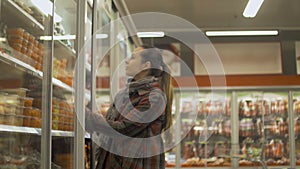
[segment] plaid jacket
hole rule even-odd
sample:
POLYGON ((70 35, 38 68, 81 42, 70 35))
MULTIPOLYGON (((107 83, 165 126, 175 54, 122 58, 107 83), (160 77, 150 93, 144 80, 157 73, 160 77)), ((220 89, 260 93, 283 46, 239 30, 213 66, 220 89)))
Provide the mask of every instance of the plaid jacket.
POLYGON ((166 107, 161 105, 166 100, 158 95, 159 91, 159 86, 154 77, 147 77, 145 79, 128 83, 127 87, 116 95, 114 102, 110 107, 105 118, 105 119, 98 114, 88 112, 86 115, 86 129, 92 131, 100 132, 100 147, 97 152, 97 165, 96 169, 165 169, 162 137, 160 135, 165 124, 165 116, 164 109, 166 107), (112 133, 116 131, 121 134, 127 136, 125 139, 116 137, 112 133), (139 139, 141 138, 148 138, 147 140, 139 139), (132 138, 140 138, 136 140, 132 138))

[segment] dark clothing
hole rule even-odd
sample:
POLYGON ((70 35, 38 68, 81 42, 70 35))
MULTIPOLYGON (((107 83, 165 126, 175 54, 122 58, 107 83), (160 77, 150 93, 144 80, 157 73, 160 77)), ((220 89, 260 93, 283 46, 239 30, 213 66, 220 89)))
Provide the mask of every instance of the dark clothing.
POLYGON ((162 139, 160 135, 165 124, 165 107, 161 104, 166 103, 164 97, 160 97, 160 89, 156 78, 152 77, 147 77, 147 78, 137 81, 130 82, 125 89, 121 91, 117 94, 113 103, 109 109, 105 118, 108 125, 104 125, 104 118, 94 113, 86 113, 86 129, 92 131, 101 132, 100 145, 97 157, 97 169, 165 169, 163 145, 162 139), (123 135, 127 136, 127 138, 113 136, 115 131, 123 135), (134 138, 140 138, 135 140, 134 138))

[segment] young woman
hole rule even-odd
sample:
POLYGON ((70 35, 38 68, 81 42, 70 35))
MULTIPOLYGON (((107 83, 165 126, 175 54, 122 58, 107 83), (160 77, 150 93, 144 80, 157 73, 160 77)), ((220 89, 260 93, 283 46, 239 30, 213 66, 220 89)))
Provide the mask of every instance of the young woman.
POLYGON ((173 91, 171 83, 171 78, 169 70, 163 61, 161 53, 157 48, 143 46, 135 49, 131 57, 126 60, 126 74, 133 78, 128 83, 125 89, 121 90, 116 96, 105 117, 95 113, 86 112, 86 129, 89 131, 95 131, 102 134, 99 142, 100 146, 97 155, 97 165, 96 169, 165 169, 164 152, 162 139, 160 134, 166 130, 171 126, 172 119, 171 114, 173 91))

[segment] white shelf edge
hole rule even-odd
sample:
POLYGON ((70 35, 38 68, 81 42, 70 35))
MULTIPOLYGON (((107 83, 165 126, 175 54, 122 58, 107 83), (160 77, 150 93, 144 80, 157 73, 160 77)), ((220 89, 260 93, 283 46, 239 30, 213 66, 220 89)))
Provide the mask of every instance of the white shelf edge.
MULTIPOLYGON (((31 73, 33 73, 37 76, 42 77, 42 73, 43 72, 39 71, 30 65, 27 64, 23 62, 18 59, 11 56, 5 53, 0 52, 0 56, 6 60, 8 60, 14 64, 16 64, 22 68, 26 69, 27 70, 31 71, 31 73)), ((7 63, 10 64, 12 63, 7 63)))
MULTIPOLYGON (((0 131, 3 132, 13 132, 17 133, 32 134, 41 135, 42 130, 41 128, 37 128, 29 127, 20 126, 4 125, 0 124, 0 131)), ((51 132, 52 136, 70 137, 72 137, 74 136, 74 132, 70 131, 52 130, 51 132)))
POLYGON ((12 126, 8 125, 4 125, 0 124, 0 131, 3 132, 11 132, 22 133, 35 134, 39 134, 41 133, 37 130, 41 130, 40 129, 28 127, 12 126))
POLYGON ((59 45, 63 47, 71 53, 74 58, 76 57, 76 51, 72 48, 66 45, 66 44, 59 40, 54 40, 54 44, 55 42, 58 46, 59 45))
MULTIPOLYGON (((27 64, 23 62, 18 59, 11 56, 5 53, 0 52, 0 57, 1 57, 6 60, 8 60, 14 64, 16 64, 22 68, 23 68, 30 71, 30 72, 38 77, 43 77, 43 72, 42 72, 27 64)), ((68 85, 55 78, 52 78, 53 84, 66 90, 70 92, 74 92, 74 89, 68 85)), ((9 64, 11 64, 10 62, 9 64)))
POLYGON ((7 0, 8 3, 16 9, 27 18, 37 26, 43 31, 44 31, 44 26, 38 22, 35 18, 22 9, 21 7, 11 0, 7 0))
POLYGON ((68 85, 59 80, 55 78, 52 78, 52 80, 53 84, 66 90, 70 92, 74 92, 74 89, 68 85))
POLYGON ((67 137, 74 137, 74 132, 70 131, 66 131, 56 130, 52 130, 51 132, 52 136, 56 136, 67 137))

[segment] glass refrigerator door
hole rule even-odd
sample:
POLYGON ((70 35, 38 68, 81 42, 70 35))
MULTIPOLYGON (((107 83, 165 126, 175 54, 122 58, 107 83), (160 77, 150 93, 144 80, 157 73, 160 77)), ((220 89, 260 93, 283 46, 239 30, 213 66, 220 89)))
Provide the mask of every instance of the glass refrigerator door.
POLYGON ((239 92, 238 95, 238 104, 239 126, 239 133, 240 151, 241 157, 239 160, 239 166, 255 166, 260 165, 260 163, 263 159, 263 150, 262 148, 264 144, 262 129, 264 120, 263 118, 264 108, 262 106, 264 105, 263 94, 262 92, 239 92))
POLYGON ((73 94, 74 90, 73 86, 74 70, 76 58, 76 54, 74 48, 74 44, 76 32, 76 14, 77 4, 72 0, 55 0, 54 33, 53 67, 52 71, 53 73, 53 82, 52 105, 52 161, 56 164, 64 169, 70 169, 74 168, 73 166, 74 132, 74 96, 73 94))
POLYGON ((180 110, 182 122, 181 126, 183 134, 188 133, 181 142, 182 154, 181 156, 183 160, 182 166, 185 167, 218 167, 231 166, 230 154, 231 146, 231 126, 230 119, 231 111, 230 100, 225 94, 219 93, 220 94, 212 93, 200 93, 199 95, 191 94, 187 94, 181 98, 181 105, 180 110), (192 118, 196 116, 196 120, 192 118))
POLYGON ((239 161, 239 166, 259 166, 263 165, 272 166, 282 166, 289 165, 289 149, 288 119, 288 107, 287 100, 288 96, 287 93, 273 92, 240 92, 238 96, 239 124, 239 136, 241 157, 239 161))
MULTIPOLYGON (((49 51, 52 49, 39 38, 51 34, 51 30, 48 29, 51 22, 51 7, 53 10, 53 4, 49 1, 43 1, 37 4, 37 1, 7 0, 1 0, 0 27, 0 70, 1 68, 0 82, 0 168, 41 168, 43 162, 41 157, 48 154, 42 154, 42 133, 45 129, 41 129, 42 116, 46 113, 42 111, 44 98, 42 95, 43 90, 48 90, 49 86, 42 86, 43 79, 46 76, 43 71, 43 61, 45 57, 51 57, 49 51)), ((54 169, 56 165, 52 163, 54 169)))
POLYGON ((264 154, 265 161, 268 166, 284 166, 289 165, 289 142, 288 119, 288 92, 272 92, 268 93, 263 93, 263 101, 264 115, 263 113, 264 121, 264 135, 265 139, 264 154))
POLYGON ((294 121, 295 138, 295 147, 296 147, 295 151, 296 165, 299 166, 300 166, 300 92, 295 92, 294 95, 294 99, 293 97, 294 103, 293 107, 294 117, 295 118, 294 121))

